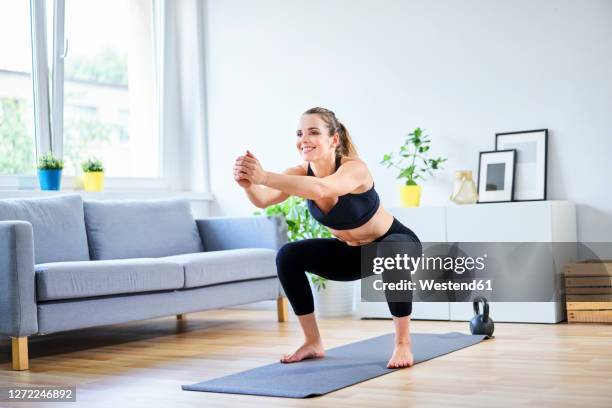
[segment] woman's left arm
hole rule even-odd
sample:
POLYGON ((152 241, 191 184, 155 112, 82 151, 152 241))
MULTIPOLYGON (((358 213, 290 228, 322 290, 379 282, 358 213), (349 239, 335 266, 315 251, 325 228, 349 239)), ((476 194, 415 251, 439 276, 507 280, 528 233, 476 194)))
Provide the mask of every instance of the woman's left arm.
POLYGON ((326 177, 321 178, 308 176, 290 175, 266 171, 262 168, 257 159, 253 158, 247 158, 244 162, 246 177, 254 183, 264 185, 285 192, 286 194, 298 196, 308 199, 317 199, 340 196, 349 193, 366 182, 369 173, 366 165, 359 159, 351 160, 341 165, 336 172, 326 177))

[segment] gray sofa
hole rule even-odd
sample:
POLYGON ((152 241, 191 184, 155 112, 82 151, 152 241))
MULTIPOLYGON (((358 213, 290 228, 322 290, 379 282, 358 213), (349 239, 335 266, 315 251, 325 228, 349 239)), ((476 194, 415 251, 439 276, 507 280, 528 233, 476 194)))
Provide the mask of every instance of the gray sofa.
POLYGON ((287 303, 277 277, 275 262, 276 250, 286 242, 286 223, 281 217, 214 217, 194 220, 188 202, 183 199, 123 200, 84 200, 76 193, 41 198, 0 200, 0 335, 12 337, 13 369, 20 370, 28 369, 27 340, 30 336, 170 315, 182 318, 186 313, 277 298, 278 321, 287 321, 287 303))

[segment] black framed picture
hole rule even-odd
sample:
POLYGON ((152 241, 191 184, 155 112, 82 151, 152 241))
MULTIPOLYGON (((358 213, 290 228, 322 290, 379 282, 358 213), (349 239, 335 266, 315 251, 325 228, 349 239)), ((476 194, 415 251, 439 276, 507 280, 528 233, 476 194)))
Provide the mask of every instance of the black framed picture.
POLYGON ((547 186, 547 153, 548 129, 539 129, 535 130, 501 133, 496 133, 495 146, 495 150, 499 150, 516 149, 516 175, 514 197, 514 201, 546 200, 547 186))
POLYGON ((513 200, 515 171, 516 149, 508 149, 506 150, 480 152, 479 156, 478 187, 478 203, 508 202, 513 200))

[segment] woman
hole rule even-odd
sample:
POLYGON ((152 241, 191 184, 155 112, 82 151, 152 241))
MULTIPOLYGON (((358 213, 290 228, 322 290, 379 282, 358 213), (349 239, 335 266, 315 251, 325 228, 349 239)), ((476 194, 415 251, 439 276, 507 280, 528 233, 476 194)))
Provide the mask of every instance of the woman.
MULTIPOLYGON (((314 218, 328 227, 335 238, 307 239, 286 244, 278 251, 276 261, 279 279, 304 332, 305 342, 294 353, 283 356, 280 361, 284 363, 296 362, 304 359, 324 357, 325 351, 315 318, 312 293, 305 270, 331 280, 350 281, 362 278, 360 246, 374 242, 399 241, 420 242, 415 234, 384 209, 374 188, 374 181, 365 163, 357 157, 357 153, 347 129, 338 120, 333 112, 324 108, 316 107, 307 111, 301 116, 297 133, 296 146, 304 162, 281 173, 265 171, 255 156, 248 151, 246 155, 237 157, 234 167, 234 178, 245 191, 250 201, 260 209, 283 201, 291 195, 307 198, 308 207, 314 218)), ((395 329, 395 346, 386 367, 395 368, 410 367, 413 363, 409 330, 412 305, 410 301, 395 302, 388 301, 388 305, 393 318, 395 329)))

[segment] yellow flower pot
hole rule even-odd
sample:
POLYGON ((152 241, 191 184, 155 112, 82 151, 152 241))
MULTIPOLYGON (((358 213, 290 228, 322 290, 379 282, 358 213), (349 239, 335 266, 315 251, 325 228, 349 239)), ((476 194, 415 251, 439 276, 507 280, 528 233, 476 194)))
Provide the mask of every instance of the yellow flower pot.
POLYGON ((421 186, 417 185, 403 185, 400 190, 400 197, 403 207, 418 207, 420 203, 421 190, 421 186))
POLYGON ((85 191, 102 191, 104 186, 104 172, 98 171, 94 172, 85 172, 83 176, 83 182, 85 191))

